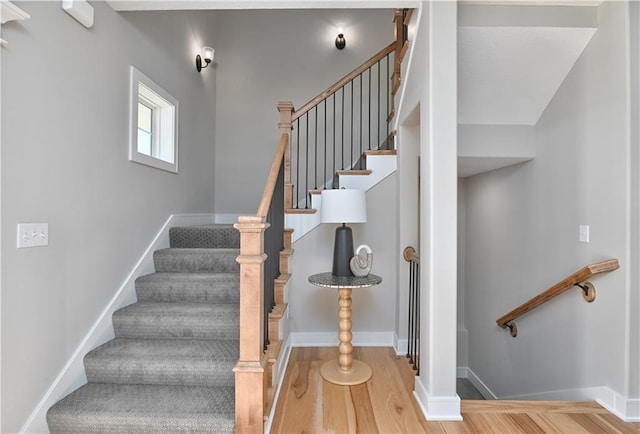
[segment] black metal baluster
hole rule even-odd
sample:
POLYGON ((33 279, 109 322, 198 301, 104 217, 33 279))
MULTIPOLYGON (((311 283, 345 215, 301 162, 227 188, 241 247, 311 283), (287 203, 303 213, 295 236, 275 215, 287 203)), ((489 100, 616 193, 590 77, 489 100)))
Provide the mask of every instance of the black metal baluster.
POLYGON ((344 160, 344 85, 341 89, 341 169, 343 170, 345 169, 344 160))
POLYGON ((316 189, 317 191, 318 185, 317 181, 318 175, 317 177, 318 167, 317 145, 318 137, 318 130, 317 132, 318 125, 318 121, 317 110, 318 106, 317 105, 314 107, 315 113, 315 117, 314 138, 315 136, 314 145, 314 157, 315 161, 314 168, 314 189, 316 189))
POLYGON ((360 111, 359 120, 360 124, 359 133, 359 140, 360 144, 359 149, 359 155, 363 156, 362 155, 363 153, 362 144, 362 137, 363 139, 362 130, 362 117, 363 111, 362 107, 363 81, 363 75, 361 72, 360 77, 360 111))
POLYGON ((419 365, 420 343, 420 291, 419 268, 419 263, 416 263, 416 301, 415 306, 416 316, 415 339, 415 347, 414 368, 417 372, 417 375, 419 375, 419 365))
POLYGON ((333 95, 333 120, 332 124, 333 128, 333 136, 332 134, 333 142, 333 158, 332 177, 334 173, 335 175, 336 153, 336 130, 335 105, 335 92, 333 95))
POLYGON ((305 113, 306 125, 306 155, 305 178, 305 190, 304 188, 305 196, 305 209, 308 209, 308 195, 309 187, 308 189, 309 175, 309 119, 309 113, 305 113))
POLYGON ((299 180, 299 176, 300 154, 300 138, 299 117, 296 121, 297 137, 296 149, 297 147, 296 164, 296 185, 295 187, 296 191, 294 197, 295 204, 295 208, 298 209, 299 207, 299 201, 298 201, 300 185, 299 180))
MULTIPOLYGON (((390 79, 389 75, 390 71, 389 66, 390 53, 386 57, 387 70, 386 75, 387 90, 386 91, 386 110, 387 114, 386 131, 386 140, 389 141, 389 124, 391 120, 389 117, 390 113, 390 100, 391 96, 389 86, 390 88, 390 79)), ((388 144, 385 148, 389 148, 388 144)))
POLYGON ((380 104, 380 85, 381 65, 381 61, 378 61, 377 66, 378 66, 377 95, 378 109, 377 130, 377 141, 376 145, 379 149, 380 143, 380 113, 381 109, 380 104))
POLYGON ((409 262, 409 308, 407 322, 407 358, 409 359, 409 363, 413 363, 413 359, 411 356, 411 350, 413 347, 411 343, 413 328, 413 268, 411 262, 409 262))
POLYGON ((351 95, 350 116, 351 119, 350 124, 350 163, 349 163, 352 167, 350 168, 353 168, 354 157, 353 152, 354 151, 353 146, 353 97, 354 99, 353 78, 351 81, 351 95))
POLYGON ((368 70, 369 74, 368 87, 368 149, 371 150, 371 67, 369 67, 368 70))
MULTIPOLYGON (((324 167, 323 176, 326 181, 327 171, 327 115, 326 111, 327 101, 325 98, 324 103, 324 167)), ((326 183, 323 184, 323 189, 326 188, 326 183)))

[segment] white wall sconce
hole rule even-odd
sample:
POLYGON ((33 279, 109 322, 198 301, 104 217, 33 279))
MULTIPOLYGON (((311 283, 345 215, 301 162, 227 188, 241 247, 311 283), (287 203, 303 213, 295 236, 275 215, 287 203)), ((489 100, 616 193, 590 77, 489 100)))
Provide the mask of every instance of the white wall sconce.
POLYGON ((337 36, 335 40, 335 45, 338 50, 340 50, 344 49, 346 45, 346 41, 344 37, 344 34, 342 30, 339 30, 339 34, 337 36))
POLYGON ((207 68, 214 58, 214 49, 205 45, 202 49, 203 53, 202 58, 199 53, 196 56, 196 68, 199 73, 203 69, 207 68), (204 66, 202 65, 204 60, 204 66))

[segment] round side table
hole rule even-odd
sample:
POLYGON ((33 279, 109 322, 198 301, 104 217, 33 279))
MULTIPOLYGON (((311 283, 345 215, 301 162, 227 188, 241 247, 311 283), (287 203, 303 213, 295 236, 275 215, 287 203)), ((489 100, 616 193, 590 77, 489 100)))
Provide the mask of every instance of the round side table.
POLYGON ((382 281, 381 277, 371 274, 364 277, 341 277, 333 276, 331 272, 326 272, 313 275, 308 278, 309 282, 316 286, 338 289, 339 295, 339 360, 331 360, 323 364, 321 368, 321 375, 325 380, 338 385, 356 385, 368 381, 372 375, 372 369, 365 363, 358 360, 353 360, 353 347, 351 343, 352 338, 351 303, 352 305, 351 293, 353 288, 365 288, 377 285, 382 281))

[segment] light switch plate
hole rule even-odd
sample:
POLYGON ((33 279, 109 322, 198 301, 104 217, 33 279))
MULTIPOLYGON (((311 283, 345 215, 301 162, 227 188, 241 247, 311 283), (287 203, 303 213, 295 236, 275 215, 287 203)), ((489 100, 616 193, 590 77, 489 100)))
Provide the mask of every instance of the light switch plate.
POLYGON ((579 242, 588 243, 589 243, 590 239, 590 230, 589 225, 579 225, 579 242))
POLYGON ((49 230, 48 223, 19 223, 17 226, 17 247, 22 248, 44 246, 48 245, 49 241, 49 230))

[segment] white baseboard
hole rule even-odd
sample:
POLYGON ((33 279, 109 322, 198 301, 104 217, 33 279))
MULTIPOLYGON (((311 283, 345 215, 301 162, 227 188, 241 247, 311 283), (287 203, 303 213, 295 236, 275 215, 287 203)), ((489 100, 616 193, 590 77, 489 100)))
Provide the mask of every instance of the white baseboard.
POLYGON ((271 410, 267 420, 264 425, 264 433, 266 434, 270 433, 273 420, 278 402, 279 396, 286 371, 286 367, 289 361, 292 348, 291 341, 291 335, 285 342, 284 346, 281 350, 281 357, 278 358, 277 368, 275 369, 276 373, 277 385, 271 410))
POLYGON ((469 368, 467 367, 457 367, 456 370, 456 377, 459 378, 468 378, 468 374, 469 368))
MULTIPOLYGON (((339 342, 337 330, 336 332, 316 333, 291 333, 292 347, 322 347, 337 346, 339 342)), ((353 332, 352 344, 356 346, 392 347, 394 344, 394 336, 393 332, 353 332)))
POLYGON ((214 223, 217 224, 233 224, 237 223, 238 219, 238 217, 242 214, 219 214, 219 213, 214 215, 214 223))
POLYGON ((449 396, 430 396, 424 385, 420 376, 415 377, 415 385, 414 396, 425 417, 429 421, 462 421, 462 417, 460 411, 460 399, 457 395, 449 396))
POLYGON ((72 355, 22 427, 20 432, 31 433, 37 433, 48 432, 46 414, 49 408, 62 398, 87 382, 83 361, 84 356, 90 351, 114 337, 112 316, 115 311, 136 301, 135 288, 135 280, 140 276, 154 272, 153 251, 169 246, 169 230, 172 226, 206 224, 215 223, 214 214, 183 214, 181 215, 171 215, 166 221, 138 261, 72 355))
POLYGON ((408 339, 401 339, 396 335, 398 334, 394 333, 394 342, 393 346, 395 351, 397 355, 402 356, 406 355, 408 351, 408 339))
POLYGON ((470 368, 466 368, 467 372, 467 377, 469 380, 485 399, 490 400, 494 400, 498 398, 496 396, 489 388, 470 368))
POLYGON ((626 422, 640 422, 640 399, 627 399, 609 387, 607 386, 602 386, 568 389, 541 392, 535 393, 504 396, 497 397, 481 379, 470 369, 466 367, 458 367, 458 378, 465 378, 465 374, 470 381, 487 400, 493 400, 497 399, 506 400, 593 400, 597 402, 610 412, 626 422))
POLYGON ((583 389, 586 395, 587 395, 594 400, 621 419, 626 422, 640 422, 640 399, 627 399, 609 387, 605 386, 600 386, 583 389))

